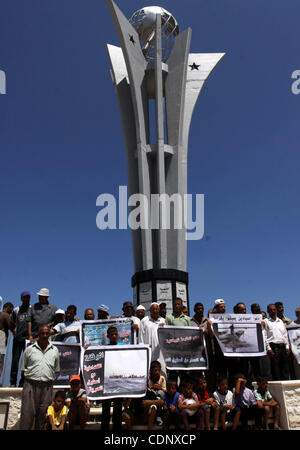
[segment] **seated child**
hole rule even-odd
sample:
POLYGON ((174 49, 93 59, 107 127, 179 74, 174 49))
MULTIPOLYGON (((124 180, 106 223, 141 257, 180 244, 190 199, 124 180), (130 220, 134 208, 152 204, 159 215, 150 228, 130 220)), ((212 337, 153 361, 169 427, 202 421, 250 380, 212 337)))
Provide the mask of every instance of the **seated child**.
POLYGON ((89 411, 89 404, 87 398, 86 391, 81 388, 81 380, 79 375, 73 375, 70 379, 70 384, 71 388, 67 391, 66 398, 66 405, 69 410, 68 416, 69 422, 69 430, 73 430, 74 425, 80 424, 80 429, 85 429, 86 423, 88 417, 89 411))
POLYGON ((207 390, 207 380, 203 376, 198 379, 198 398, 200 407, 204 412, 204 419, 205 429, 210 431, 210 415, 212 408, 214 411, 214 430, 218 430, 219 412, 219 406, 215 399, 211 397, 207 390))
MULTIPOLYGON (((161 365, 159 361, 152 361, 150 365, 150 373, 148 379, 148 388, 155 391, 155 393, 159 395, 161 399, 164 399, 164 394, 166 390, 166 382, 165 378, 161 374, 161 365)), ((162 425, 163 421, 159 415, 157 415, 156 418, 156 422, 160 425, 162 425)))
POLYGON ((150 373, 148 379, 148 388, 154 390, 163 398, 166 391, 166 382, 165 378, 161 374, 161 365, 159 361, 152 361, 150 365, 150 373))
POLYGON ((163 419, 163 430, 169 430, 171 424, 174 423, 176 429, 178 429, 180 424, 181 420, 180 414, 177 408, 178 399, 180 394, 177 391, 177 385, 176 380, 169 379, 166 384, 167 390, 164 394, 163 419))
MULTIPOLYGON (((228 379, 225 377, 220 377, 217 382, 217 390, 213 393, 213 397, 216 401, 219 407, 219 414, 221 425, 222 430, 226 430, 226 422, 231 419, 233 423, 232 428, 233 431, 236 430, 239 423, 240 415, 240 411, 235 409, 232 403, 233 399, 233 394, 228 388, 228 379)), ((216 426, 217 427, 213 429, 218 429, 218 422, 215 422, 216 426)))
MULTIPOLYGON (((140 423, 147 424, 147 429, 152 430, 156 417, 160 415, 161 408, 163 407, 164 403, 159 394, 158 394, 153 390, 147 388, 146 394, 143 398, 139 398, 135 399, 131 403, 133 414, 130 419, 132 424, 132 419, 136 423, 140 423)), ((128 428, 127 420, 126 422, 127 428, 128 428)))
POLYGON ((248 429, 248 420, 254 417, 257 423, 257 404, 252 390, 246 387, 247 379, 243 374, 239 373, 234 376, 235 387, 233 389, 233 404, 236 408, 240 410, 240 420, 242 424, 242 429, 248 429))
MULTIPOLYGON (((112 417, 113 429, 115 431, 120 431, 122 428, 122 410, 123 398, 115 398, 113 399, 102 400, 102 413, 101 426, 101 430, 108 431, 109 429, 110 415, 110 411, 112 405, 113 407, 113 413, 112 417)), ((118 329, 114 326, 110 326, 107 331, 107 336, 109 341, 109 345, 117 345, 119 336, 118 335, 118 329)))
POLYGON ((263 419, 263 425, 264 429, 269 430, 268 417, 270 413, 271 409, 273 409, 274 415, 274 430, 280 430, 279 423, 279 417, 280 409, 279 405, 272 396, 268 388, 268 380, 263 377, 259 377, 256 379, 257 385, 257 389, 254 390, 254 395, 257 402, 258 409, 261 413, 260 417, 258 418, 259 422, 259 427, 261 423, 261 414, 263 419))
POLYGON ((55 393, 53 404, 49 406, 47 411, 47 415, 46 430, 62 430, 66 429, 66 421, 67 417, 68 409, 65 404, 66 395, 64 391, 60 390, 55 393))
POLYGON ((160 374, 161 366, 158 361, 153 361, 150 366, 150 373, 148 379, 146 395, 142 398, 132 399, 127 399, 124 404, 123 418, 127 429, 132 429, 132 424, 141 424, 139 423, 147 424, 148 429, 151 430, 155 421, 159 424, 163 423, 160 414, 162 407, 164 403, 163 398, 166 387, 166 383, 165 378, 160 374))
POLYGON ((193 391, 193 381, 188 379, 183 381, 181 386, 182 390, 182 394, 179 395, 178 402, 178 409, 180 413, 183 425, 185 430, 190 430, 190 426, 191 418, 195 415, 196 423, 196 429, 199 430, 203 429, 203 418, 204 414, 203 410, 199 408, 199 403, 197 395, 193 391))

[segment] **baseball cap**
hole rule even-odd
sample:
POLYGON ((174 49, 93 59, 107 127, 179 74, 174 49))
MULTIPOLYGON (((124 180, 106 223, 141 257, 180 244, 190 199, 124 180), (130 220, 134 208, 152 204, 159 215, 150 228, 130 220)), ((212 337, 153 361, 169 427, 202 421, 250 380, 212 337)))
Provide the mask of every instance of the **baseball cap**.
POLYGON ((78 375, 72 375, 69 381, 70 383, 75 380, 80 381, 81 381, 80 376, 78 375))
POLYGON ((225 301, 222 299, 216 299, 214 303, 215 305, 216 306, 221 304, 225 304, 225 301))
POLYGON ((21 298, 26 296, 30 296, 31 295, 29 291, 23 291, 21 294, 21 298))
POLYGON ((57 309, 55 313, 55 315, 58 314, 65 314, 65 311, 61 309, 57 309))
POLYGON ((96 309, 98 310, 105 311, 103 312, 109 313, 109 307, 103 304, 102 304, 96 309))
POLYGON ((42 288, 37 294, 37 295, 42 296, 48 297, 50 296, 49 289, 45 288, 42 288))

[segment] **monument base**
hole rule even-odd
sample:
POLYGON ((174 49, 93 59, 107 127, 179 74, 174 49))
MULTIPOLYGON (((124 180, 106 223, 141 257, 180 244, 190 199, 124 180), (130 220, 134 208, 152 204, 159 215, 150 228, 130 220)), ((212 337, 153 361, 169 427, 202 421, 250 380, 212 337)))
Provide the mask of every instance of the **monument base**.
POLYGON ((183 302, 183 305, 187 307, 189 315, 188 276, 189 273, 175 269, 151 269, 146 271, 136 272, 132 278, 131 282, 133 289, 133 300, 134 306, 143 305, 146 309, 146 313, 148 313, 152 302, 165 302, 167 314, 172 313, 173 309, 172 305, 175 298, 181 298, 183 302))

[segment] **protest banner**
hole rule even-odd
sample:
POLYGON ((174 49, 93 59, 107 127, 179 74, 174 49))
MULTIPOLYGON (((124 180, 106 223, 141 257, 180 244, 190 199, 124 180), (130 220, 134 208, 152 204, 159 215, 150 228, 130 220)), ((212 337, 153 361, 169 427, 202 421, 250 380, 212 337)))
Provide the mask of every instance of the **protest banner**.
POLYGON ((266 354, 266 349, 261 322, 262 322, 262 315, 258 314, 210 314, 208 319, 212 320, 212 329, 217 340, 224 355, 230 357, 254 357, 261 356, 266 354))
POLYGON ((204 370, 208 368, 205 341, 203 337, 203 330, 197 327, 162 326, 157 329, 159 343, 167 369, 172 370, 195 370, 200 369, 204 370))
POLYGON ((81 357, 81 367, 84 385, 88 398, 92 400, 100 400, 112 398, 127 397, 143 397, 146 393, 148 372, 150 361, 150 350, 149 346, 143 345, 134 345, 124 346, 113 345, 109 346, 94 346, 83 349, 81 357))
POLYGON ((300 364, 300 326, 288 325, 290 326, 287 326, 288 335, 290 343, 291 350, 298 364, 300 364))
POLYGON ((60 372, 54 382, 54 388, 65 388, 70 386, 69 380, 72 375, 78 375, 80 372, 80 368, 81 344, 71 344, 52 341, 51 343, 58 348, 60 359, 60 372))
POLYGON ((136 343, 136 334, 135 330, 130 329, 133 322, 130 318, 116 318, 114 319, 110 319, 90 321, 81 321, 81 346, 96 345, 104 346, 110 344, 107 335, 107 331, 110 326, 117 326, 119 339, 118 340, 118 345, 127 345, 136 343))

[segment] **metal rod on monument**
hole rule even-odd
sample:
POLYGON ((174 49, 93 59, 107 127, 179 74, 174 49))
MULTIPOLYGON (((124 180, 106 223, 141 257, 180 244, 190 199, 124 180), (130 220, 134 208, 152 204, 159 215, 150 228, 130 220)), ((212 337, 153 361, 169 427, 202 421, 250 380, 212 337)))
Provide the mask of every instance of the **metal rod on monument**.
MULTIPOLYGON (((156 123, 156 167, 157 189, 157 193, 160 195, 166 193, 165 178, 165 166, 164 143, 164 119, 163 96, 162 60, 162 47, 161 24, 161 14, 156 14, 155 41, 155 55, 154 62, 155 84, 155 101, 156 123)), ((162 228, 166 225, 166 208, 163 207, 163 202, 159 202, 159 218, 158 241, 158 268, 167 268, 167 242, 166 229, 162 228)))

